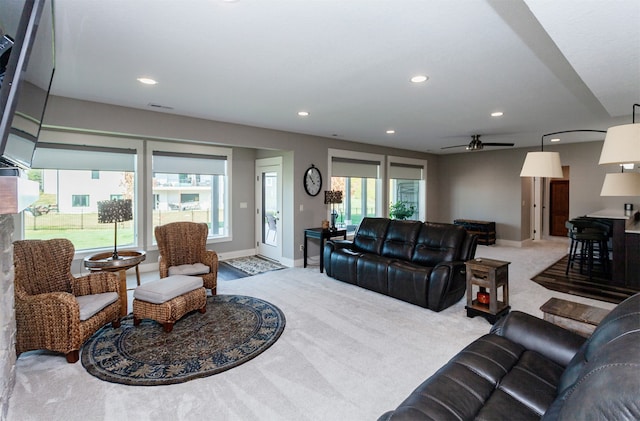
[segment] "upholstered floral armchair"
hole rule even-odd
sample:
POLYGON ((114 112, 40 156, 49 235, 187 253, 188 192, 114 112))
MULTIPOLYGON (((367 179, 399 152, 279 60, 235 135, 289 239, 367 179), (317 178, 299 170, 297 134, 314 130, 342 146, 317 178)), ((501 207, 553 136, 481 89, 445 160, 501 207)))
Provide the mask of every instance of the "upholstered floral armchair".
POLYGON ((208 227, 206 223, 184 222, 175 222, 155 227, 155 235, 160 254, 159 267, 160 278, 172 275, 188 275, 202 277, 205 289, 211 289, 212 294, 216 295, 218 266, 218 256, 216 252, 205 248, 208 234, 208 227))
POLYGON ((68 239, 54 239, 50 240, 27 240, 13 242, 15 274, 15 306, 17 330, 16 339, 16 351, 18 355, 25 351, 41 349, 64 353, 69 363, 75 363, 79 358, 79 351, 85 341, 100 328, 110 321, 115 329, 120 326, 120 306, 118 277, 113 273, 101 272, 75 278, 71 273, 71 266, 74 254, 74 245, 68 239))

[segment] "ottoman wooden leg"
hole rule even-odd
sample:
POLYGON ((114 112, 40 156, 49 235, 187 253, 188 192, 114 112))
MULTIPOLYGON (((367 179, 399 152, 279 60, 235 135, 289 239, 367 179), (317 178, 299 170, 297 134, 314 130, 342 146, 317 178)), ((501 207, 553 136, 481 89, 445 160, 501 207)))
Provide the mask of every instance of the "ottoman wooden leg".
POLYGON ((140 325, 141 321, 142 320, 134 316, 133 321, 134 326, 136 326, 140 325))
POLYGON ((203 307, 198 310, 201 314, 207 313, 206 312, 206 306, 203 307))
POLYGON ((113 321, 112 322, 112 327, 115 328, 119 328, 121 325, 121 321, 119 318, 113 321))
POLYGON ((164 331, 167 333, 170 333, 172 331, 174 323, 172 322, 167 322, 163 324, 164 331))

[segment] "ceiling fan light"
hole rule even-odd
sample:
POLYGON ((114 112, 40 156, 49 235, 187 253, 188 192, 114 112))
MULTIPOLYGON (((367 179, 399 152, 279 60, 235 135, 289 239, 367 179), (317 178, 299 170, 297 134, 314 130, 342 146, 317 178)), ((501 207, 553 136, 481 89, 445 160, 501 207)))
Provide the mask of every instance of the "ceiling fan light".
POLYGON ((528 152, 521 171, 520 177, 537 177, 562 178, 563 174, 559 152, 528 152))

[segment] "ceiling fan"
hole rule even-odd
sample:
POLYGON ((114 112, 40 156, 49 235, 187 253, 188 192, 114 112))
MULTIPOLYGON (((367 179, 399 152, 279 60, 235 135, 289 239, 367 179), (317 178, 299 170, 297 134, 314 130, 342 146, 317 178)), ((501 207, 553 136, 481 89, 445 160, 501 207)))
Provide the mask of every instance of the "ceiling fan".
POLYGON ((486 146, 514 146, 514 143, 500 143, 490 142, 484 143, 480 140, 480 136, 481 135, 477 134, 472 136, 472 141, 467 145, 459 145, 443 147, 440 149, 445 149, 461 147, 466 147, 466 149, 471 151, 482 150, 486 146))

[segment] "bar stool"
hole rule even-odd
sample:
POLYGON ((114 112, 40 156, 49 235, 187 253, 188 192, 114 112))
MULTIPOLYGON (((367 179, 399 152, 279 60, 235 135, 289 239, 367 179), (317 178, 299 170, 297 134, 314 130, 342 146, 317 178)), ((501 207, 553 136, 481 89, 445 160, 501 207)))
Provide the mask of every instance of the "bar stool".
POLYGON ((606 224, 587 218, 576 218, 566 222, 565 226, 568 228, 568 235, 571 239, 569 254, 565 274, 568 275, 569 269, 572 268, 575 261, 579 255, 580 263, 580 274, 583 274, 583 268, 586 259, 588 270, 589 280, 591 280, 593 275, 594 252, 597 251, 599 261, 605 273, 608 273, 609 267, 608 245, 609 235, 609 228, 606 224), (578 247, 581 249, 578 255, 578 247))

